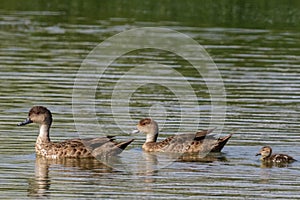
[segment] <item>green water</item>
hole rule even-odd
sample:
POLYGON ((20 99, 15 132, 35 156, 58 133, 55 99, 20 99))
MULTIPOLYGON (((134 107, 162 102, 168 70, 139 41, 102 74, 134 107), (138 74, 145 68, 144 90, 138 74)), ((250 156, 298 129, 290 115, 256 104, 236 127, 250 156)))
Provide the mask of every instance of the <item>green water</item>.
MULTIPOLYGON (((94 198, 117 199, 122 198, 133 199, 148 198, 195 199, 276 199, 299 199, 299 161, 284 168, 264 168, 255 155, 262 146, 267 144, 272 146, 275 152, 284 152, 300 160, 299 145, 300 53, 299 12, 300 2, 295 1, 139 1, 0 1, 0 144, 1 163, 0 168, 0 196, 4 199, 14 199, 38 197, 46 197, 52 199, 90 199, 94 198), (224 149, 223 154, 204 162, 166 162, 169 158, 150 155, 142 152, 141 146, 145 140, 144 135, 133 135, 128 133, 136 124, 140 118, 151 116, 159 120, 162 133, 159 139, 175 134, 180 128, 178 124, 184 119, 186 129, 197 127, 208 128, 211 118, 211 96, 204 78, 191 65, 188 61, 173 53, 159 49, 140 49, 130 52, 115 60, 107 69, 96 86, 95 101, 95 115, 102 128, 101 132, 89 132, 83 136, 116 135, 119 141, 135 137, 134 142, 120 157, 112 170, 95 161, 48 161, 35 159, 34 146, 38 130, 36 125, 17 128, 16 124, 26 118, 28 110, 34 105, 44 105, 52 111, 54 119, 51 135, 53 142, 81 136, 76 129, 72 107, 74 83, 81 65, 93 49, 108 38, 124 31, 143 27, 163 27, 185 34, 202 45, 212 58, 220 73, 226 94, 226 117, 222 133, 236 132, 224 149), (132 91, 126 88, 118 91, 116 86, 128 71, 149 63, 156 63, 170 67, 147 71, 131 75, 131 81, 145 81, 145 84, 132 91), (182 94, 186 91, 181 87, 183 82, 188 80, 197 99, 197 106, 188 96, 184 98, 186 107, 182 105, 178 94, 170 89, 169 84, 174 84, 174 88, 182 94), (130 94, 128 99, 113 99, 114 91, 120 92, 115 94, 130 94), (175 69, 182 74, 182 78, 170 76, 168 69, 175 69), (118 103, 112 108, 112 99, 118 103), (155 80, 151 84, 146 80, 155 80)), ((93 84, 82 85, 83 91, 90 89, 93 84)), ((197 60, 198 56, 190 59, 197 60)))

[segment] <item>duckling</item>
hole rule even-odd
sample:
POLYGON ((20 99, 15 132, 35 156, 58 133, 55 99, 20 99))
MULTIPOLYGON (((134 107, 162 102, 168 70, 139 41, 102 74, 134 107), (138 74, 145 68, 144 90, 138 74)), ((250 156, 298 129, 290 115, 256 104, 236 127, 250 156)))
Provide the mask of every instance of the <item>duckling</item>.
POLYGON ((135 133, 141 132, 146 134, 146 142, 142 145, 142 149, 147 152, 162 152, 185 153, 203 153, 216 152, 220 152, 230 138, 231 138, 232 134, 230 134, 222 138, 217 139, 210 135, 209 134, 214 130, 204 130, 197 132, 193 134, 182 134, 176 135, 169 137, 162 141, 156 143, 159 132, 158 125, 156 121, 150 118, 145 118, 140 120, 137 126, 137 130, 132 132, 135 133))
POLYGON ((46 107, 40 106, 35 106, 30 109, 28 114, 28 118, 23 122, 19 123, 18 126, 23 126, 28 124, 33 123, 39 124, 39 134, 36 141, 35 147, 36 155, 39 156, 56 159, 57 158, 92 158, 100 156, 111 156, 120 154, 134 139, 122 142, 116 142, 113 136, 95 138, 81 139, 79 138, 67 140, 60 142, 52 142, 49 137, 50 133, 50 129, 52 122, 52 115, 50 111, 46 107))
POLYGON ((272 156, 272 148, 269 146, 265 146, 261 148, 260 152, 256 154, 256 156, 261 155, 260 161, 261 160, 262 162, 271 163, 291 163, 297 160, 294 159, 294 158, 288 155, 284 154, 273 154, 272 156))

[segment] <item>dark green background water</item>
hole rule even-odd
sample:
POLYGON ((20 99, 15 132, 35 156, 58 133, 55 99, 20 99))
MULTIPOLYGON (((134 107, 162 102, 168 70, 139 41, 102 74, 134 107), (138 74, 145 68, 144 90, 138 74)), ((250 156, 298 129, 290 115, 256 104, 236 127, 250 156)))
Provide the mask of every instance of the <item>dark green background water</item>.
MULTIPOLYGON (((299 191, 299 161, 285 168, 263 168, 255 155, 262 146, 267 144, 273 146, 275 152, 287 153, 300 160, 299 134, 300 64, 300 1, 121 1, 0 1, 0 144, 1 163, 0 168, 0 197, 14 199, 46 196, 53 199, 106 198, 144 198, 213 199, 222 198, 251 199, 300 198, 299 191), (167 117, 166 121, 160 121, 162 132, 160 139, 176 133, 181 111, 190 111, 188 127, 194 125, 194 119, 199 117, 191 110, 180 106, 176 95, 163 85, 171 78, 164 75, 164 69, 156 72, 163 77, 157 84, 148 84, 136 90, 130 100, 130 113, 133 119, 127 119, 122 106, 116 108, 119 118, 123 120, 123 124, 116 125, 115 116, 111 112, 110 99, 116 83, 128 69, 152 61, 169 66, 181 72, 185 79, 191 82, 198 98, 200 113, 200 126, 205 128, 210 123, 210 96, 202 77, 195 73, 186 61, 170 52, 158 50, 142 50, 129 53, 118 59, 107 70, 104 79, 99 82, 96 95, 96 109, 98 120, 112 135, 117 135, 120 140, 134 137, 135 141, 120 158, 127 171, 113 172, 94 163, 79 163, 75 161, 65 163, 36 160, 34 152, 34 145, 37 134, 37 126, 33 125, 22 128, 15 126, 26 117, 29 109, 34 105, 45 105, 53 112, 54 120, 51 137, 55 141, 78 137, 74 122, 72 110, 72 93, 76 75, 84 59, 101 42, 117 33, 139 27, 165 27, 188 35, 204 47, 218 67, 225 86, 227 111, 223 133, 237 132, 223 150, 222 158, 209 162, 176 162, 155 172, 147 173, 147 170, 156 169, 159 164, 150 156, 141 152, 141 146, 145 140, 143 135, 130 135, 120 129, 133 129, 138 119, 151 114, 160 118, 167 117), (140 156, 146 165, 135 166, 140 156), (130 152, 137 156, 132 159, 130 152)), ((153 78, 137 74, 134 78, 147 80, 153 78)), ((97 136, 93 133, 86 133, 90 136, 97 136)))

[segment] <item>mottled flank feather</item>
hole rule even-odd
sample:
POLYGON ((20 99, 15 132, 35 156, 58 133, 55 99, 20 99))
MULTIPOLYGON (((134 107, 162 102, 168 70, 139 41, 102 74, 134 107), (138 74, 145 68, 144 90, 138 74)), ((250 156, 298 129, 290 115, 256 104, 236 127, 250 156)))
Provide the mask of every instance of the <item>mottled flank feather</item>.
POLYGON ((57 158, 90 158, 116 155, 121 153, 134 139, 123 142, 116 142, 112 136, 102 137, 98 138, 80 139, 81 138, 67 140, 62 142, 51 142, 50 139, 49 134, 52 121, 52 115, 50 111, 46 108, 42 106, 34 106, 29 112, 28 117, 25 121, 18 124, 20 126, 22 126, 31 123, 36 123, 40 125, 39 135, 37 139, 35 147, 36 153, 39 156, 56 159, 57 158))
POLYGON ((150 152, 163 152, 186 153, 203 153, 216 152, 220 152, 232 135, 232 134, 222 138, 217 139, 210 135, 209 134, 214 130, 205 130, 197 132, 194 134, 182 134, 176 135, 169 137, 162 141, 156 142, 158 135, 158 127, 157 123, 153 120, 149 118, 145 118, 140 121, 137 126, 138 131, 146 134, 147 136, 146 142, 142 146, 143 150, 150 152))
POLYGON ((92 158, 102 156, 100 157, 107 156, 113 156, 121 153, 133 140, 131 140, 124 142, 115 142, 113 138, 108 138, 102 137, 104 138, 82 139, 78 138, 56 143, 51 142, 36 144, 36 154, 40 156, 56 159, 54 158, 92 158))

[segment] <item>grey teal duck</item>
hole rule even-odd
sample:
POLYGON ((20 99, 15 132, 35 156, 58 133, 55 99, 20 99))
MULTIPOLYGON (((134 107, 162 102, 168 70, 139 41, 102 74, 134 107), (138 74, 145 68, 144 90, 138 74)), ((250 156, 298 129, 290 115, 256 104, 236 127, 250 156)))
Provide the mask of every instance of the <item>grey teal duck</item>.
POLYGON ((112 156, 120 154, 134 139, 122 142, 116 142, 113 136, 83 139, 78 138, 74 139, 67 140, 60 142, 52 142, 49 137, 51 124, 52 124, 52 115, 50 111, 46 107, 40 106, 33 106, 29 112, 28 117, 25 121, 18 124, 18 126, 21 126, 33 123, 39 124, 39 134, 36 141, 35 148, 36 154, 43 157, 56 159, 57 158, 92 158, 101 156, 102 157, 112 156))
POLYGON ((143 144, 142 149, 147 152, 161 152, 184 153, 203 153, 216 152, 220 152, 231 137, 233 135, 231 134, 221 138, 215 138, 211 135, 208 135, 214 130, 204 130, 197 132, 193 134, 189 133, 184 134, 180 134, 169 137, 164 140, 157 142, 157 138, 159 133, 158 125, 156 121, 150 118, 147 118, 140 120, 137 126, 137 130, 132 132, 135 133, 141 132, 146 134, 146 142, 143 144))
POLYGON ((284 154, 272 154, 272 148, 269 146, 263 146, 260 151, 256 155, 256 156, 261 155, 260 161, 267 163, 273 163, 277 164, 275 163, 280 164, 280 163, 284 164, 291 163, 297 160, 294 159, 294 158, 288 155, 284 154))

